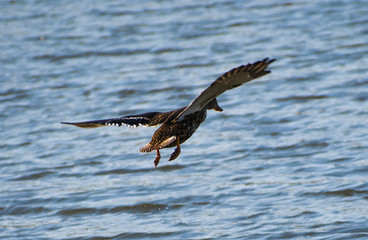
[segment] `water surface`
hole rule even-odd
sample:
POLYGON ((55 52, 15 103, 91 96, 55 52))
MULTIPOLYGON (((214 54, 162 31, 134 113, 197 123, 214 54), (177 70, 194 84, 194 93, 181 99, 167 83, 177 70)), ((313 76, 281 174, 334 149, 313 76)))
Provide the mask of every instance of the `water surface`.
POLYGON ((368 235, 368 127, 368 44, 367 40, 368 6, 365 1, 252 1, 90 1, 3 1, 0 18, 0 133, 0 238, 8 239, 366 239, 368 235), (148 111, 165 111, 184 106, 221 74, 229 69, 267 57, 278 59, 270 67, 273 73, 218 97, 223 113, 209 111, 207 120, 183 146, 181 156, 173 162, 167 161, 173 149, 163 150, 160 166, 155 169, 153 165, 154 154, 141 154, 138 149, 149 141, 155 128, 113 128, 83 129, 62 125, 59 121, 78 121, 116 117, 148 111))

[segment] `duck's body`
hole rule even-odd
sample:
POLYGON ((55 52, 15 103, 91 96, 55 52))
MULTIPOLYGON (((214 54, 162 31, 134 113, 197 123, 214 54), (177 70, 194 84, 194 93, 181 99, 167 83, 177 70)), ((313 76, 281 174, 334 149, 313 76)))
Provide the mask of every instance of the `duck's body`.
MULTIPOLYGON (((179 155, 181 151, 180 145, 192 136, 197 129, 201 123, 205 121, 207 114, 207 109, 211 108, 210 104, 207 107, 188 116, 181 121, 174 121, 178 116, 186 107, 175 110, 169 113, 171 113, 158 129, 154 133, 150 142, 140 149, 141 152, 147 153, 156 150, 156 157, 154 161, 155 168, 157 166, 160 160, 160 154, 159 149, 165 148, 176 147, 175 151, 171 155, 169 161, 176 159, 179 155)), ((223 111, 217 104, 216 98, 211 103, 215 105, 213 109, 217 111, 223 111)))
POLYGON ((173 147, 177 145, 176 142, 178 138, 180 144, 184 143, 187 139, 191 137, 192 135, 197 129, 201 123, 205 120, 207 115, 206 110, 202 110, 195 113, 191 115, 191 117, 180 122, 172 122, 180 113, 183 108, 171 112, 172 113, 162 124, 155 132, 152 137, 151 141, 143 147, 141 148, 140 152, 150 152, 153 150, 164 148, 168 148, 173 147))
POLYGON ((269 64, 276 60, 267 58, 261 61, 235 68, 224 74, 215 81, 204 91, 186 107, 181 108, 168 112, 151 112, 138 115, 134 115, 118 118, 74 123, 66 122, 61 122, 64 124, 71 124, 79 127, 88 128, 92 128, 111 125, 120 126, 124 124, 131 127, 144 126, 156 126, 162 124, 155 132, 152 137, 151 141, 141 148, 140 151, 146 153, 156 150, 156 157, 154 161, 155 168, 160 160, 160 153, 159 149, 165 148, 176 147, 169 160, 175 160, 179 155, 181 150, 180 145, 190 138, 197 129, 201 123, 205 121, 208 109, 212 109, 216 111, 222 111, 217 102, 216 97, 225 91, 239 86, 244 83, 267 74, 270 72, 265 70, 269 64))

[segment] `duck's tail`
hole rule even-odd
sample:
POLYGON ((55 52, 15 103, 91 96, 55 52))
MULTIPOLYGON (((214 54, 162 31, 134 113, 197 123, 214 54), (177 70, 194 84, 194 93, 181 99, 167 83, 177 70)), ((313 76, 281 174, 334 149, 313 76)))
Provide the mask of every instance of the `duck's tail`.
POLYGON ((156 150, 168 147, 172 147, 171 143, 175 142, 176 138, 176 136, 172 136, 163 141, 159 144, 157 144, 153 145, 152 142, 154 141, 152 141, 148 143, 140 149, 140 152, 146 153, 153 152, 151 151, 156 150))
POLYGON ((144 153, 148 153, 153 151, 154 150, 155 150, 154 146, 150 143, 148 143, 140 149, 140 152, 144 153))

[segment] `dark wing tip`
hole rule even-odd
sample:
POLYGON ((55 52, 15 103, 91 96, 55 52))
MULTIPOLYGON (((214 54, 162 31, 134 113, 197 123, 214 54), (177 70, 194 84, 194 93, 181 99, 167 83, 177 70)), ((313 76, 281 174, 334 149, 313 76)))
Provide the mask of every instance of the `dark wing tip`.
POLYGON ((61 122, 61 124, 73 125, 78 127, 85 128, 94 128, 104 126, 99 123, 100 122, 94 121, 91 121, 87 122, 61 122))
POLYGON ((256 66, 262 64, 260 65, 265 65, 266 67, 271 64, 271 63, 276 61, 276 59, 271 59, 267 57, 263 59, 263 60, 252 63, 254 64, 251 64, 256 66))
MULTIPOLYGON (((236 68, 234 68, 222 75, 220 78, 224 79, 236 74, 241 71, 242 72, 247 72, 254 78, 252 79, 258 78, 265 75, 270 73, 271 71, 270 70, 266 70, 269 65, 275 61, 277 60, 275 59, 270 59, 267 57, 262 60, 251 63, 245 64, 247 65, 242 65, 236 68)), ((212 84, 216 84, 216 81, 213 83, 212 84)))
MULTIPOLYGON (((262 65, 264 65, 264 69, 265 69, 272 63, 276 61, 276 59, 272 59, 266 58, 261 61, 262 65)), ((269 73, 272 71, 264 71, 269 73)))
POLYGON ((271 64, 271 63, 276 61, 276 59, 269 59, 268 57, 264 59, 261 61, 268 65, 271 64))
POLYGON ((76 125, 76 123, 70 122, 60 122, 61 124, 72 125, 76 125))
POLYGON ((254 78, 258 78, 265 75, 270 73, 271 72, 270 70, 266 70, 269 65, 273 62, 277 60, 275 59, 269 59, 268 57, 266 58, 265 58, 261 61, 253 62, 255 63, 250 63, 245 66, 244 71, 248 71, 251 75, 254 78))

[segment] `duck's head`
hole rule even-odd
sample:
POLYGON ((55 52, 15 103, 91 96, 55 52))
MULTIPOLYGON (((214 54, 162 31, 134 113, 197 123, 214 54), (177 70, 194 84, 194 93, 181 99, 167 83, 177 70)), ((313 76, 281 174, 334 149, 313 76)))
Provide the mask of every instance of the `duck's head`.
POLYGON ((210 101, 207 105, 206 109, 212 109, 216 111, 220 111, 220 112, 224 110, 219 106, 217 101, 215 97, 214 99, 210 101))

